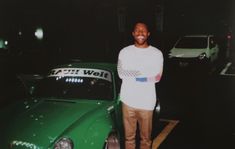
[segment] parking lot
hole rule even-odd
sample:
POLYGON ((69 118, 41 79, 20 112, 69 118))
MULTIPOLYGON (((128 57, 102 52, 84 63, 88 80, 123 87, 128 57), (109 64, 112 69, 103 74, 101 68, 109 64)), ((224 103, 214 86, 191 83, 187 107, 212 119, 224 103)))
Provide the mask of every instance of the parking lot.
MULTIPOLYGON (((142 21, 148 23, 151 34, 148 43, 160 49, 164 57, 164 69, 162 79, 157 85, 157 94, 161 107, 160 114, 154 124, 152 136, 153 140, 152 149, 235 149, 235 44, 234 40, 235 34, 235 4, 233 0, 222 1, 206 0, 188 1, 184 0, 174 1, 161 0, 157 1, 151 0, 138 0, 90 1, 74 0, 70 1, 62 0, 54 0, 50 1, 44 0, 36 2, 29 0, 22 1, 12 0, 2 0, 0 4, 0 18, 2 18, 0 26, 0 111, 12 103, 22 101, 27 110, 28 102, 24 99, 33 99, 34 83, 47 75, 49 70, 62 64, 86 62, 100 62, 116 64, 118 60, 118 53, 124 47, 133 43, 132 32, 132 25, 137 21, 142 21), (19 76, 26 76, 27 81, 23 80, 19 76), (179 39, 184 39, 181 43, 179 39)), ((94 69, 80 70, 73 69, 71 75, 76 71, 81 72, 81 76, 100 78, 113 83, 111 77, 114 73, 109 73, 103 70, 94 69)), ((89 98, 95 98, 102 93, 102 98, 109 96, 117 99, 118 95, 120 82, 114 85, 116 90, 113 94, 104 83, 98 81, 97 89, 102 91, 89 98)), ((105 123, 102 131, 91 131, 80 137, 95 137, 110 130, 105 123)), ((85 79, 75 78, 68 78, 62 83, 83 83, 85 79)), ((62 78, 55 73, 66 72, 67 68, 50 73, 51 77, 55 77, 56 81, 62 78)), ((69 92, 72 97, 77 95, 77 90, 59 92, 64 95, 69 92)), ((35 145, 29 141, 22 142, 17 140, 12 144, 35 145)), ((45 119, 44 115, 39 115, 36 119, 32 113, 29 120, 45 119)), ((46 115, 51 113, 56 114, 50 107, 46 110, 42 108, 46 115)), ((49 88, 41 92, 51 94, 50 90, 55 88, 44 85, 49 88)), ((92 145, 96 139, 84 139, 85 144, 90 141, 92 145)), ((91 80, 89 84, 92 89, 97 81, 91 80)), ((52 142, 56 142, 55 138, 51 137, 50 131, 48 139, 52 142)), ((21 129, 15 131, 24 133, 24 124, 21 129)), ((90 89, 84 89, 82 93, 89 93, 90 89)), ((113 110, 114 106, 109 106, 108 111, 113 110)), ((69 117, 64 115, 63 119, 55 119, 59 121, 69 117)), ((62 126, 64 122, 58 122, 58 126, 62 126)), ((88 106, 82 110, 89 110, 90 106, 88 106)), ((106 139, 102 138, 100 142, 104 143, 106 139)), ((68 103, 76 103, 66 101, 66 107, 68 103)), ((121 115, 116 113, 115 118, 121 115)), ((10 116, 3 115, 11 120, 10 116)), ((42 135, 48 134, 41 131, 42 135)), ((56 102, 48 106, 56 105, 56 102)), ((39 126, 43 126, 42 121, 39 126)), ((117 124, 122 126, 122 122, 117 124)), ((33 137, 38 136, 33 133, 33 137)), ((46 126, 43 130, 48 129, 46 126)), ((74 111, 69 111, 74 114, 74 111)))
POLYGON ((159 88, 161 96, 161 104, 162 106, 161 117, 155 131, 154 132, 155 136, 153 148, 165 149, 172 148, 180 148, 184 149, 190 148, 194 149, 203 148, 226 148, 231 149, 235 146, 234 139, 235 139, 234 132, 235 117, 234 113, 235 113, 234 109, 235 105, 234 99, 235 95, 233 90, 235 89, 235 82, 233 64, 229 62, 225 62, 222 67, 218 66, 212 73, 210 72, 202 75, 197 72, 191 73, 180 72, 176 77, 175 74, 165 74, 165 79, 161 83, 159 88))

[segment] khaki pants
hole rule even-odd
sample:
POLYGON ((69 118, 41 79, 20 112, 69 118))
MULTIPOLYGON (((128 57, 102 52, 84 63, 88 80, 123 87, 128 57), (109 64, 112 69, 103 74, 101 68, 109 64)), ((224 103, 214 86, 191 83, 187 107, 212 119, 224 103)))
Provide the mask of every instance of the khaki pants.
POLYGON ((138 109, 130 107, 123 103, 122 105, 123 119, 125 134, 125 149, 135 149, 136 145, 136 143, 135 139, 136 135, 137 123, 139 124, 140 136, 140 149, 150 149, 151 147, 152 142, 151 138, 152 126, 152 121, 153 111, 149 110, 146 110, 138 109))

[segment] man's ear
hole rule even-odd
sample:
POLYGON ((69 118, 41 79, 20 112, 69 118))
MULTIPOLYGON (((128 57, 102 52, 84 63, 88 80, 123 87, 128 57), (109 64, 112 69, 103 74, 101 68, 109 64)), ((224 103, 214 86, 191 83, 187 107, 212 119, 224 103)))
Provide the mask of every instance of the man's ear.
POLYGON ((148 38, 150 36, 150 32, 148 32, 148 38))
POLYGON ((134 32, 132 32, 132 36, 134 37, 134 32))

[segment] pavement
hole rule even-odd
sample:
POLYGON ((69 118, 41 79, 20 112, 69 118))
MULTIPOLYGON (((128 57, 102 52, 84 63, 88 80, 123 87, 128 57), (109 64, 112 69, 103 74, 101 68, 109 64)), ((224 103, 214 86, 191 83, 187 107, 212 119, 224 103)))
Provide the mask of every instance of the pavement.
POLYGON ((235 87, 235 64, 231 61, 227 60, 219 63, 207 73, 197 71, 191 72, 187 72, 182 69, 178 70, 178 72, 174 71, 167 71, 162 81, 161 81, 157 92, 161 102, 161 114, 160 119, 153 132, 154 136, 153 149, 231 149, 235 149, 235 97, 234 91, 235 87))

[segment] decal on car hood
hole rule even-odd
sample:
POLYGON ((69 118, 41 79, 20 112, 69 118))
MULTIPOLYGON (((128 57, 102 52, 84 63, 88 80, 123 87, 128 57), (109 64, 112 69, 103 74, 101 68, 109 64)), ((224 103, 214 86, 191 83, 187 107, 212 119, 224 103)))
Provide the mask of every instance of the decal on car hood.
POLYGON ((79 68, 59 68, 55 69, 52 69, 48 75, 48 77, 63 77, 67 76, 72 77, 84 77, 97 78, 106 80, 111 82, 111 73, 108 71, 99 69, 95 69, 79 68))
POLYGON ((35 145, 35 144, 27 142, 15 140, 11 142, 10 147, 11 148, 15 147, 14 146, 19 147, 23 147, 26 148, 24 147, 31 149, 41 149, 35 145))

